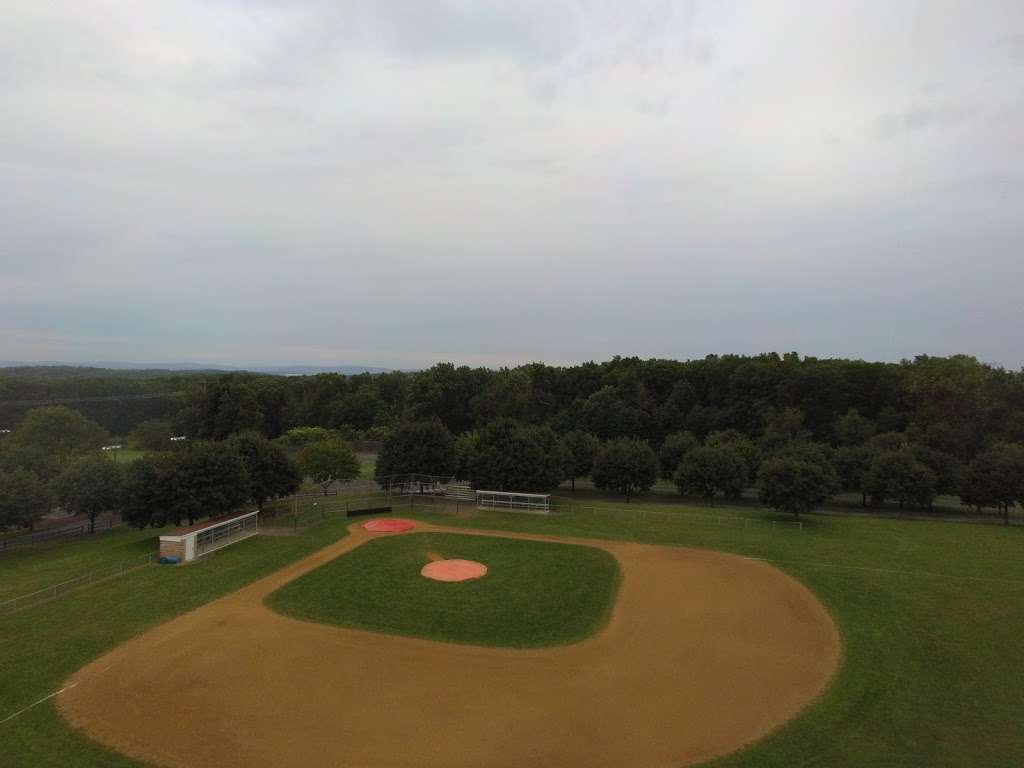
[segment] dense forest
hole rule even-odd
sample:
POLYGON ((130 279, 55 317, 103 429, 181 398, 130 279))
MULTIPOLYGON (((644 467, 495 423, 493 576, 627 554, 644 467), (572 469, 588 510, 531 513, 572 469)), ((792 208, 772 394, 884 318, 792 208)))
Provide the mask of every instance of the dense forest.
MULTIPOLYGON (((547 425, 559 433, 580 429, 602 438, 639 437, 658 447, 669 433, 689 430, 701 440, 714 431, 733 429, 752 438, 761 437, 781 411, 797 408, 803 429, 815 440, 838 445, 840 419, 852 409, 871 424, 865 428, 877 433, 906 432, 917 443, 966 459, 997 442, 1024 442, 1024 374, 991 367, 966 356, 942 358, 924 356, 894 364, 788 355, 714 356, 687 362, 625 358, 567 367, 534 364, 496 370, 439 364, 425 371, 351 375, 329 374, 295 377, 246 374, 97 372, 75 368, 73 375, 49 376, 0 372, 0 416, 4 407, 26 408, 45 402, 64 402, 116 434, 126 434, 143 419, 172 418, 177 431, 195 437, 218 439, 252 428, 273 439, 295 426, 320 426, 372 439, 403 421, 437 418, 454 434, 480 429, 493 419, 505 417, 537 425, 547 425), (117 424, 88 412, 101 405, 113 411, 136 396, 153 396, 152 410, 117 424)), ((13 428, 19 419, 8 417, 0 427, 13 428)))
POLYGON ((20 400, 19 409, 44 400, 67 403, 114 434, 151 433, 159 443, 172 434, 213 442, 251 431, 280 442, 305 433, 384 443, 378 471, 455 473, 479 482, 523 489, 553 487, 561 480, 590 475, 598 487, 627 495, 648 489, 658 476, 674 481, 685 495, 735 496, 756 483, 765 502, 782 509, 811 508, 837 490, 859 491, 863 500, 929 508, 937 494, 959 494, 966 504, 1006 509, 1024 498, 1024 374, 986 365, 969 356, 921 357, 894 364, 790 355, 716 356, 685 362, 628 358, 563 367, 537 363, 495 370, 442 363, 423 371, 287 377, 243 373, 158 375, 0 376, 0 401, 20 400), (808 486, 797 505, 789 492, 802 484, 808 486))

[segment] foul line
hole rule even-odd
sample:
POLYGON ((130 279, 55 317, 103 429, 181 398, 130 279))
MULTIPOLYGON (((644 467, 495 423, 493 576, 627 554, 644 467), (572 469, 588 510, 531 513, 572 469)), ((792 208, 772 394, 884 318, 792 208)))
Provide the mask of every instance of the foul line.
POLYGON ((70 684, 59 690, 50 694, 22 709, 12 714, 0 721, 0 725, 2 725, 42 703, 60 694, 77 686, 80 683, 76 682, 70 684))

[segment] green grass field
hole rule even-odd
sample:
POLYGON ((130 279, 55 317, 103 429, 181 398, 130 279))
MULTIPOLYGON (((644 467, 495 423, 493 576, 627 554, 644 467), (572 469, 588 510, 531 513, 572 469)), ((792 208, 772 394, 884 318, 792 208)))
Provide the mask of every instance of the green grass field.
POLYGON ((477 536, 423 533, 376 539, 280 588, 266 600, 275 611, 301 619, 394 634, 410 635, 462 643, 527 648, 559 645, 578 641, 594 633, 609 617, 621 574, 614 558, 603 550, 588 547, 477 536), (442 583, 421 577, 420 570, 429 560, 430 553, 446 558, 472 559, 487 564, 489 572, 480 579, 459 583, 442 583))
POLYGON ((136 564, 143 561, 146 555, 154 553, 158 547, 159 529, 150 529, 139 531, 125 526, 112 531, 79 537, 72 541, 66 539, 30 548, 13 549, 0 559, 0 603, 4 600, 93 572, 102 571, 122 565, 136 564))
POLYGON ((130 448, 122 448, 115 451, 111 451, 111 453, 114 457, 115 461, 120 464, 129 464, 143 457, 146 453, 146 451, 130 448))
MULTIPOLYGON (((435 523, 470 529, 494 529, 634 540, 659 544, 707 547, 766 559, 808 585, 830 610, 843 632, 845 659, 835 683, 815 705, 787 726, 746 750, 716 762, 716 768, 849 766, 853 768, 1012 767, 1024 764, 1024 585, 1024 528, 841 517, 811 517, 802 531, 765 512, 744 508, 699 509, 668 504, 587 502, 589 506, 549 517, 493 513, 458 518, 416 509, 412 514, 435 523)), ((292 537, 255 537, 218 553, 206 563, 185 568, 151 567, 0 619, 0 720, 54 691, 63 680, 90 659, 154 625, 265 575, 343 535, 346 521, 332 515, 292 537)), ((0 725, 4 766, 135 766, 131 761, 102 750, 64 726, 49 700, 0 725)), ((13 568, 0 560, 0 580, 60 570, 50 560, 76 563, 131 544, 112 535, 33 552, 13 568), (84 545, 96 547, 92 554, 73 552, 84 545)))

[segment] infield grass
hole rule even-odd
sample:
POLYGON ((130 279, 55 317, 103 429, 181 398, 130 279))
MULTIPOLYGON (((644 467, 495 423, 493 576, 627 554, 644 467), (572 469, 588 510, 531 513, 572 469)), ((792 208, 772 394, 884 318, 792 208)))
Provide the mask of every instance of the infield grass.
POLYGON ((452 534, 416 533, 374 539, 284 586, 266 599, 269 608, 299 619, 382 632, 471 644, 523 648, 561 645, 581 640, 595 632, 609 618, 621 575, 615 558, 602 549, 574 545, 452 534), (472 559, 488 566, 488 573, 479 579, 447 584, 420 576, 420 569, 432 559, 472 559))

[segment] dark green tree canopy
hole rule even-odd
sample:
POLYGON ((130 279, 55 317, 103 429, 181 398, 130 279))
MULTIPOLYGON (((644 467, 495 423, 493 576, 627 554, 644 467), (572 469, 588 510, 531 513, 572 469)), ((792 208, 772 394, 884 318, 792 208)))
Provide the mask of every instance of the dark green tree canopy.
POLYGON ((298 468, 306 476, 323 485, 325 491, 332 482, 349 480, 359 477, 360 467, 358 459, 350 444, 337 438, 332 438, 308 444, 298 455, 298 468))
POLYGON ((179 471, 186 458, 186 453, 159 452, 148 454, 126 466, 121 515, 127 523, 139 529, 149 526, 160 527, 167 525, 179 525, 186 515, 186 511, 193 508, 189 490, 181 484, 187 475, 179 471))
POLYGON ((672 433, 667 435, 659 450, 658 455, 660 471, 660 477, 667 479, 673 478, 683 459, 692 450, 699 447, 700 443, 692 432, 681 431, 672 433))
POLYGON ((266 500, 294 493, 301 485, 301 477, 297 467, 284 451, 256 432, 243 432, 235 435, 227 441, 229 446, 239 454, 249 479, 250 497, 261 511, 266 500))
POLYGON ((592 472, 592 476, 595 486, 603 490, 625 496, 627 501, 634 495, 645 492, 653 486, 657 479, 660 467, 657 456, 648 442, 633 438, 620 437, 608 441, 601 446, 595 458, 592 472))
POLYGON ((837 443, 842 446, 858 446, 863 444, 876 434, 878 428, 873 421, 862 416, 856 408, 851 408, 835 422, 835 438, 837 443))
POLYGON ((450 431, 437 419, 407 422, 396 427, 384 442, 377 460, 376 477, 383 478, 391 475, 416 473, 430 475, 446 476, 454 474, 455 466, 454 439, 450 431))
POLYGON ((453 474, 457 479, 464 480, 471 478, 472 468, 476 453, 476 448, 479 437, 479 432, 474 431, 461 434, 453 441, 453 474))
POLYGON ((22 468, 17 468, 8 472, 0 471, 0 530, 9 527, 20 527, 31 528, 46 514, 51 510, 55 501, 54 496, 49 487, 32 472, 22 468))
POLYGON ((565 468, 561 465, 558 453, 554 451, 555 444, 549 431, 526 426, 512 419, 496 419, 480 432, 471 466, 471 479, 475 487, 486 490, 529 491, 543 492, 556 487, 563 478, 565 468))
POLYGON ((978 507, 995 507, 1003 513, 1004 524, 1009 522, 1008 510, 1016 502, 1024 505, 1024 446, 1017 444, 1000 444, 979 454, 973 459, 965 470, 960 495, 962 504, 978 507))
POLYGON ((721 493, 727 496, 736 497, 740 496, 747 481, 747 467, 742 454, 731 445, 701 446, 690 451, 683 459, 673 478, 681 494, 690 494, 705 497, 713 506, 716 493, 721 493))
POLYGON ((103 513, 121 510, 124 479, 123 472, 120 466, 103 454, 94 453, 77 459, 66 465, 54 481, 54 488, 61 504, 71 513, 87 515, 90 523, 90 530, 94 530, 96 518, 103 513))
POLYGON ((867 445, 843 445, 834 452, 832 462, 837 474, 840 489, 848 491, 854 491, 862 493, 862 504, 866 505, 867 496, 865 489, 865 482, 867 473, 876 454, 867 445))
POLYGON ((935 497, 938 480, 934 472, 917 460, 908 448, 880 453, 873 459, 865 478, 865 490, 874 504, 880 504, 888 500, 897 502, 900 507, 908 506, 929 507, 935 497))
POLYGON ((745 484, 753 481, 762 458, 761 451, 752 439, 735 429, 718 430, 708 435, 705 441, 705 445, 712 447, 722 446, 731 448, 742 457, 746 470, 746 477, 745 484))
POLYGON ((600 443, 596 436, 581 430, 571 430, 563 435, 562 442, 569 463, 567 469, 567 477, 571 480, 575 488, 575 478, 590 476, 593 465, 600 443))
POLYGON ((794 451, 789 453, 783 452, 764 461, 759 469, 757 477, 757 489, 762 503, 783 512, 792 513, 799 521, 801 513, 806 513, 828 500, 838 487, 838 479, 827 462, 815 460, 810 454, 794 451))
POLYGON ((228 443, 220 442, 195 441, 184 451, 173 478, 177 490, 173 496, 180 505, 175 514, 188 519, 190 524, 202 518, 223 516, 241 509, 252 497, 249 477, 242 459, 228 443))
POLYGON ((105 430, 79 413, 64 406, 46 406, 29 411, 19 425, 6 440, 5 450, 11 454, 12 462, 32 470, 41 477, 50 478, 62 470, 73 458, 99 449, 108 437, 105 430))

